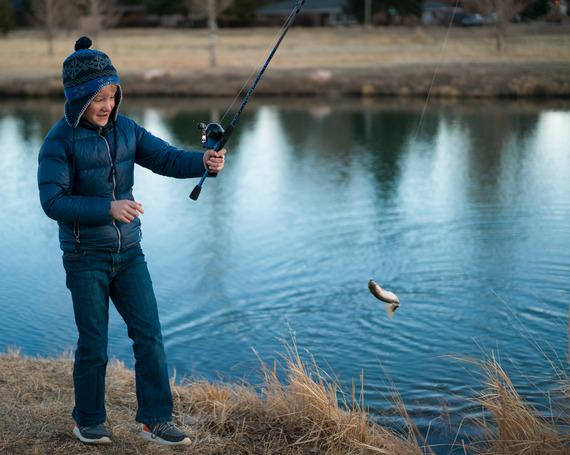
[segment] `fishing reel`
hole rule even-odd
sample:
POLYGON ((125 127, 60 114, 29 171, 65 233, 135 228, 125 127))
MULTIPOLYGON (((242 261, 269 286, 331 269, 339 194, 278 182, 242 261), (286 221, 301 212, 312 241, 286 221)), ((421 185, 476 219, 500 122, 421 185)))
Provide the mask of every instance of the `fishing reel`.
MULTIPOLYGON (((198 127, 202 132, 202 143, 205 148, 219 151, 223 148, 235 129, 235 125, 255 87, 276 51, 295 18, 304 4, 306 0, 298 0, 292 13, 289 17, 276 44, 259 73, 256 79, 243 101, 232 122, 228 124, 225 131, 219 124, 213 123, 207 125, 199 122, 198 127)), ((197 200, 201 191, 202 185, 205 179, 209 174, 209 170, 206 169, 201 179, 190 195, 191 200, 197 200)))
POLYGON ((201 139, 203 147, 207 149, 215 149, 222 137, 224 132, 224 130, 220 124, 216 123, 211 123, 207 125, 201 122, 196 126, 202 131, 202 135, 201 139))

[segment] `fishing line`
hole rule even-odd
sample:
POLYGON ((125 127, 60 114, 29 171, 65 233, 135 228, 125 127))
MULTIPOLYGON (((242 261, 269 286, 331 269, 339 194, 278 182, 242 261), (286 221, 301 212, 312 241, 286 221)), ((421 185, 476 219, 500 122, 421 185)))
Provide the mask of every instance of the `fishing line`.
MULTIPOLYGON (((230 124, 224 130, 220 124, 214 123, 207 125, 199 122, 198 128, 202 130, 202 142, 204 147, 219 152, 223 148, 233 132, 236 122, 243 111, 250 97, 273 57, 291 25, 305 3, 306 0, 298 0, 282 29, 282 32, 251 87, 245 97, 241 105, 230 124)), ((193 200, 197 200, 199 196, 204 182, 210 171, 206 169, 202 177, 189 196, 193 200)))
POLYGON ((416 132, 412 144, 412 149, 414 148, 421 126, 427 107, 432 90, 434 86, 438 71, 448 39, 453 22, 458 6, 460 0, 457 0, 451 17, 445 38, 435 70, 427 95, 421 114, 416 132))
POLYGON ((268 46, 245 81, 228 108, 220 120, 221 124, 225 119, 228 114, 232 109, 238 99, 250 82, 255 73, 259 71, 259 69, 262 65, 262 62, 267 59, 267 55, 270 53, 270 49, 274 48, 278 39, 287 25, 297 13, 295 8, 290 13, 278 32, 275 35, 272 42, 268 46))

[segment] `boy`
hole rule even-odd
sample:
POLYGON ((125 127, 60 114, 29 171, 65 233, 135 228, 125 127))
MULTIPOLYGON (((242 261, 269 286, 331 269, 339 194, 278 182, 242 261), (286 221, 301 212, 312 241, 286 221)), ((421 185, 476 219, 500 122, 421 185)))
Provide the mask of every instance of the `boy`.
POLYGON ((56 124, 48 134, 39 153, 38 183, 41 203, 45 213, 59 223, 59 237, 68 288, 72 296, 75 319, 79 334, 73 372, 75 403, 72 415, 76 423, 73 434, 85 443, 108 444, 112 440, 106 427, 105 392, 109 303, 110 298, 127 325, 129 337, 133 340, 137 404, 136 421, 143 424, 141 435, 145 439, 169 445, 187 445, 191 440, 172 423, 173 404, 156 301, 146 263, 140 245, 140 214, 144 213, 142 205, 135 201, 132 193, 135 163, 163 175, 180 178, 200 177, 207 168, 214 174, 223 170, 225 149, 220 151, 193 152, 176 149, 127 118, 118 114, 122 93, 117 73, 108 56, 100 51, 89 49, 92 43, 88 37, 82 37, 75 43, 75 51, 63 63, 63 82, 66 99, 65 117, 56 124))

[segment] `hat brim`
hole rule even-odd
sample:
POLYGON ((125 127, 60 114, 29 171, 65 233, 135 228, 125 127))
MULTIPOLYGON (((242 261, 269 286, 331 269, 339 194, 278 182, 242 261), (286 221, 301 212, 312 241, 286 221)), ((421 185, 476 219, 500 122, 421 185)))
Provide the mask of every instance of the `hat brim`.
POLYGON ((120 85, 115 82, 106 82, 97 88, 97 90, 86 96, 73 101, 66 101, 64 111, 65 109, 65 118, 68 124, 74 128, 76 128, 86 109, 101 89, 110 84, 117 84, 117 91, 115 95, 115 106, 110 116, 111 120, 116 120, 122 99, 122 91, 120 85))

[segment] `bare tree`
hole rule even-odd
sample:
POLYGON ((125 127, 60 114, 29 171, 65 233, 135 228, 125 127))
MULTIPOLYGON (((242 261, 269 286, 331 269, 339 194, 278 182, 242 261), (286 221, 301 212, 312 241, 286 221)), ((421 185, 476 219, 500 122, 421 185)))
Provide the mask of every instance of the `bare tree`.
POLYGON ((218 28, 217 23, 218 14, 230 7, 234 0, 187 0, 187 6, 189 10, 207 16, 208 20, 209 38, 210 62, 210 67, 216 67, 217 63, 216 57, 216 53, 217 43, 216 45, 218 28))
POLYGON ((81 19, 81 28, 85 30, 93 39, 95 42, 98 37, 99 32, 106 27, 113 25, 116 25, 116 17, 118 13, 116 6, 116 0, 80 0, 79 5, 87 11, 87 15, 81 19))
POLYGON ((70 2, 66 0, 32 0, 33 21, 43 25, 48 43, 48 55, 54 55, 53 41, 59 28, 63 27, 67 27, 72 24, 76 9, 74 2, 70 2))
POLYGON ((488 17, 493 17, 495 29, 497 54, 503 55, 504 40, 506 33, 507 24, 529 4, 531 0, 463 0, 463 4, 471 11, 476 12, 488 17))

